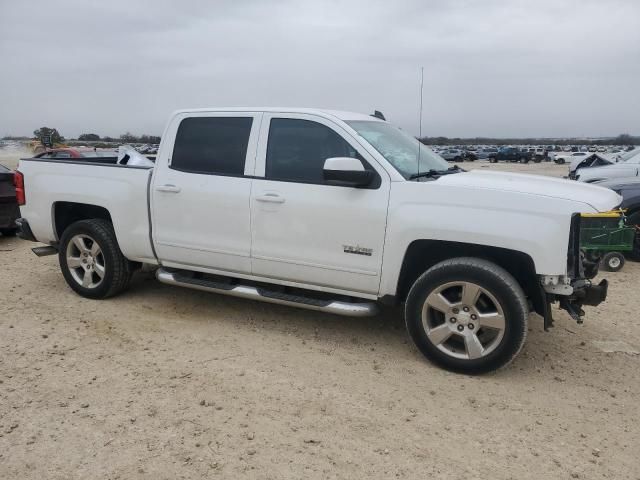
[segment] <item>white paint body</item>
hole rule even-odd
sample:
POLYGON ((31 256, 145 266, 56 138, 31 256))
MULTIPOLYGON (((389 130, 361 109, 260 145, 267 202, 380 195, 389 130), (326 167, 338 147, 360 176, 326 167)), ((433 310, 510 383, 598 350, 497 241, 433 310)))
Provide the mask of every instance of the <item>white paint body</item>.
POLYGON ((635 177, 640 175, 640 152, 636 152, 636 154, 631 156, 616 163, 609 165, 597 167, 581 168, 576 171, 579 181, 588 183, 601 180, 605 180, 614 178, 631 177, 635 177))
POLYGON ((506 248, 531 256, 538 275, 566 275, 570 220, 573 213, 607 211, 619 205, 622 197, 605 188, 541 176, 478 171, 448 175, 424 181, 407 181, 379 152, 344 121, 349 120, 380 121, 367 115, 306 109, 207 109, 176 112, 165 129, 154 169, 22 160, 18 169, 24 174, 27 200, 20 212, 28 221, 36 238, 45 244, 58 241, 53 219, 55 202, 76 202, 104 207, 109 211, 122 252, 132 260, 373 299, 395 294, 404 257, 409 245, 416 240, 443 240, 506 248), (328 126, 349 143, 378 173, 382 182, 377 190, 268 180, 264 178, 267 140, 271 118, 293 118, 311 120, 328 126), (180 172, 169 167, 179 121, 192 116, 249 116, 253 118, 243 178, 180 172), (371 255, 347 253, 347 247, 370 250, 371 255))

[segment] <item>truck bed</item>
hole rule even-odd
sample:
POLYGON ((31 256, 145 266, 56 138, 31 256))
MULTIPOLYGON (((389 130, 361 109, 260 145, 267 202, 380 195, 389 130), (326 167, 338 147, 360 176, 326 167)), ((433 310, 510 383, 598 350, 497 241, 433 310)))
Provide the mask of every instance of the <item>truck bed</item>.
POLYGON ((21 159, 18 169, 25 175, 26 204, 21 207, 21 215, 29 219, 31 229, 36 238, 43 243, 56 244, 60 238, 55 223, 60 220, 56 215, 56 209, 71 204, 91 205, 104 208, 110 215, 121 251, 131 260, 155 263, 156 259, 151 245, 150 234, 151 223, 149 217, 149 185, 153 167, 118 165, 115 157, 95 157, 79 159, 21 159))

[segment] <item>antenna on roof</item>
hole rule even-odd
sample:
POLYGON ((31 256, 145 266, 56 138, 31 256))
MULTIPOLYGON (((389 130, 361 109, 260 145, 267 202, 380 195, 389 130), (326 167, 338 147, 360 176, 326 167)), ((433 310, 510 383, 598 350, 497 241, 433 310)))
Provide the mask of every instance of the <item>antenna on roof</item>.
POLYGON ((418 149, 418 153, 417 172, 415 173, 420 173, 420 166, 422 138, 422 129, 423 107, 423 94, 424 72, 424 67, 421 67, 420 95, 419 110, 419 126, 418 149))
POLYGON ((375 110, 373 114, 370 116, 386 121, 386 119, 382 112, 375 110))

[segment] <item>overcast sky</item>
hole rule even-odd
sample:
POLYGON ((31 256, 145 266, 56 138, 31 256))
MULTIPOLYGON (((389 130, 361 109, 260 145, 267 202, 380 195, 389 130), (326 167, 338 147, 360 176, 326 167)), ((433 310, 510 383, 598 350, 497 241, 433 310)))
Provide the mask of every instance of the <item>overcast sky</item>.
POLYGON ((0 0, 0 134, 28 135, 42 125, 56 127, 68 138, 87 132, 116 136, 124 132, 161 134, 169 114, 179 108, 217 106, 291 106, 318 107, 371 113, 375 109, 381 110, 389 120, 417 135, 420 67, 425 66, 423 134, 435 136, 597 136, 640 132, 640 0, 435 1, 430 0, 296 1, 222 0, 202 1, 70 0, 62 1, 0 0))

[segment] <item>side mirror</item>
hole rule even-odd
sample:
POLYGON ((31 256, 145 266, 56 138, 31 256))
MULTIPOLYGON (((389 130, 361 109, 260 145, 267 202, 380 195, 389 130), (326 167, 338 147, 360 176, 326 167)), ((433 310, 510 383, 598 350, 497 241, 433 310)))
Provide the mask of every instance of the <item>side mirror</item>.
POLYGON ((344 157, 336 157, 326 159, 323 170, 324 179, 328 184, 341 186, 360 187, 365 187, 369 185, 373 179, 373 172, 366 170, 362 162, 358 158, 344 157))

